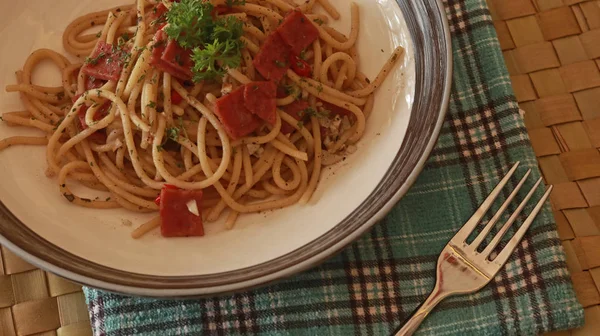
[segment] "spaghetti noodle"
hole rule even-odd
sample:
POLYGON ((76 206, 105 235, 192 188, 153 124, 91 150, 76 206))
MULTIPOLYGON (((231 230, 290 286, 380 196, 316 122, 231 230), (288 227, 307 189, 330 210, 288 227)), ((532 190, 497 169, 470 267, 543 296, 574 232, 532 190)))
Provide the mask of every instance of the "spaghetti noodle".
MULTIPOLYGON (((16 72, 17 84, 5 87, 8 92, 18 92, 25 107, 24 111, 3 113, 3 120, 10 126, 27 126, 43 131, 46 137, 17 136, 0 140, 0 150, 16 145, 45 145, 49 177, 56 176, 62 196, 76 205, 96 209, 123 208, 138 212, 155 212, 166 208, 165 202, 180 202, 185 191, 187 211, 200 218, 200 229, 164 235, 203 235, 202 221, 215 222, 227 211, 226 227, 231 229, 239 215, 307 203, 317 187, 323 166, 338 162, 354 151, 354 144, 361 139, 373 105, 374 93, 403 54, 403 49, 397 47, 372 83, 359 71, 356 44, 360 24, 358 5, 351 3, 351 31, 347 36, 326 25, 330 19, 337 20, 341 14, 326 0, 311 0, 299 5, 283 0, 209 1, 193 0, 171 1, 136 0, 133 5, 126 5, 82 16, 70 23, 63 34, 64 49, 70 54, 85 61, 73 61, 50 49, 39 49, 29 56, 22 70, 16 72), (209 24, 215 35, 230 38, 220 53, 221 57, 198 72, 198 55, 207 55, 215 45, 185 46, 194 34, 180 32, 172 13, 181 6, 211 6, 211 17, 194 18, 191 25, 209 24), (32 84, 32 72, 43 60, 49 60, 62 72, 62 83, 54 88, 32 84), (110 193, 110 197, 87 199, 74 195, 68 185, 73 180, 93 189, 110 193), (238 59, 225 60, 223 55, 235 49, 234 32, 219 31, 218 24, 240 27, 238 59), (175 62, 164 61, 173 40, 176 44, 175 62), (244 115, 236 108, 228 109, 235 96, 244 104, 244 115), (272 42, 281 40, 279 48, 281 55, 272 52, 272 42), (88 33, 93 25, 103 26, 97 33, 88 33), (264 107, 273 102, 273 114, 266 113, 264 107), (284 27, 292 24, 297 32, 283 31, 284 27), (319 5, 328 15, 313 13, 319 5), (241 118, 248 118, 248 124, 242 125, 241 118), (273 58, 274 66, 264 62, 273 58)), ((158 216, 131 232, 136 239, 166 223, 158 216)))

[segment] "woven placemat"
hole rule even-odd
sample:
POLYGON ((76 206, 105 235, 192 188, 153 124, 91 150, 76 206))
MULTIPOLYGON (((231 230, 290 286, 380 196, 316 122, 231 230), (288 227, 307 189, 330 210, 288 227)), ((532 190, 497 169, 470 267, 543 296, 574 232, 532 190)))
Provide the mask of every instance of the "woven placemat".
POLYGON ((517 99, 523 111, 528 132, 546 182, 555 186, 551 201, 559 232, 568 260, 568 265, 579 301, 585 308, 586 325, 582 329, 558 333, 554 335, 600 335, 600 151, 600 22, 600 1, 564 0, 488 0, 517 99))
MULTIPOLYGON (((550 334, 554 336, 574 335, 579 336, 598 335, 600 328, 600 151, 600 35, 600 0, 488 0, 515 92, 524 114, 527 128, 542 171, 547 183, 556 185, 551 201, 578 298, 585 308, 586 326, 580 329, 550 334)), ((76 336, 91 335, 87 310, 80 286, 40 270, 16 257, 13 253, 2 247, 0 251, 0 335, 41 335, 76 336)))
POLYGON ((88 336, 92 335, 87 309, 80 286, 41 270, 24 261, 3 246, 0 250, 0 336, 25 335, 56 336, 88 336))

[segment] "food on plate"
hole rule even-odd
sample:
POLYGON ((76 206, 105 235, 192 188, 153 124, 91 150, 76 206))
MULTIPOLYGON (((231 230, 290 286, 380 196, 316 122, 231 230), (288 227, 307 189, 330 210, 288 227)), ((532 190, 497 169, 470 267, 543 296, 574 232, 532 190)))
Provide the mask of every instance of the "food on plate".
POLYGON ((73 204, 94 209, 125 208, 132 211, 159 213, 156 217, 136 228, 131 235, 138 238, 158 227, 164 237, 204 236, 204 222, 213 222, 226 215, 226 227, 232 229, 239 215, 307 203, 317 187, 323 166, 337 163, 356 150, 355 144, 361 139, 374 102, 374 93, 403 54, 401 46, 395 49, 373 82, 360 71, 356 45, 359 27, 359 7, 350 3, 351 25, 348 37, 329 26, 329 22, 340 18, 339 12, 326 0, 308 0, 299 4, 284 0, 189 0, 169 1, 138 0, 133 4, 85 15, 70 23, 63 34, 63 44, 70 57, 48 49, 36 50, 28 57, 22 70, 16 72, 16 84, 6 86, 7 91, 19 94, 26 110, 3 113, 3 121, 11 126, 25 126, 42 130, 43 136, 16 136, 0 140, 0 150, 13 145, 46 145, 47 176, 57 179, 61 195, 73 204), (32 83, 32 73, 41 62, 50 60, 62 72, 62 83, 54 88, 32 83), (76 182, 107 196, 84 198, 74 194, 69 185, 76 182))

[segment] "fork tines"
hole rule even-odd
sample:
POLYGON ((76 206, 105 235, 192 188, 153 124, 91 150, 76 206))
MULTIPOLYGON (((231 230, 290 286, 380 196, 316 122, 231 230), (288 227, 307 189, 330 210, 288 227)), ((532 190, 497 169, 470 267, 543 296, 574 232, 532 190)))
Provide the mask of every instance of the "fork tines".
POLYGON ((542 178, 538 179, 537 181, 521 202, 515 211, 504 224, 500 230, 482 252, 478 253, 477 249, 481 244, 517 194, 531 173, 531 168, 527 171, 510 194, 480 233, 469 245, 465 242, 482 219, 508 182, 519 166, 520 162, 517 161, 467 222, 452 239, 452 243, 462 247, 465 251, 476 254, 497 265, 502 266, 506 262, 533 222, 552 190, 552 186, 549 186, 544 194, 539 200, 527 218, 514 235, 506 245, 493 260, 489 260, 491 254, 498 245, 505 234, 514 222, 542 182, 542 178))

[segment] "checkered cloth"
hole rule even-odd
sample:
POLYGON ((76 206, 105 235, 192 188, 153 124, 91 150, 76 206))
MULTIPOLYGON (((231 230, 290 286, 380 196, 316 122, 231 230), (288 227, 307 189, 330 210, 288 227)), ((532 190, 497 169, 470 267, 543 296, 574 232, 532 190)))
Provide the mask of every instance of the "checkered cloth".
MULTIPOLYGON (((176 335, 183 334, 230 335, 245 334, 268 335, 386 335, 396 328, 426 297, 434 284, 435 264, 440 251, 486 196, 511 164, 518 161, 532 168, 536 177, 539 173, 511 88, 489 12, 484 0, 446 0, 446 10, 450 23, 454 53, 454 78, 449 111, 437 145, 417 183, 385 219, 343 252, 316 268, 270 287, 220 298, 188 301, 155 300, 120 296, 89 288, 84 289, 95 335, 176 335)), ((551 212, 546 208, 538 218, 506 267, 485 288, 474 294, 449 298, 441 304, 419 329, 420 335, 532 335, 547 331, 577 327, 583 324, 583 312, 575 297, 551 212)))

